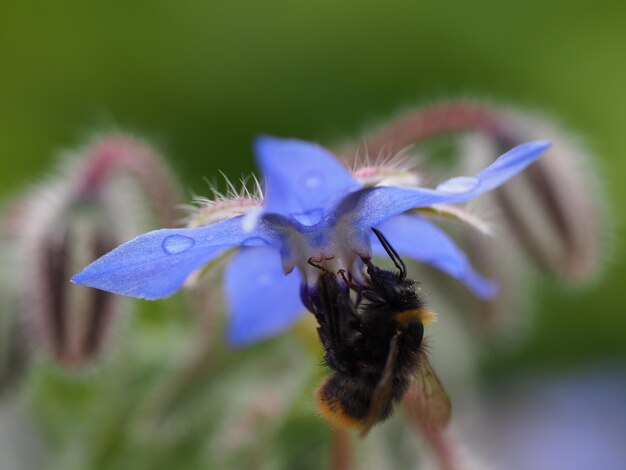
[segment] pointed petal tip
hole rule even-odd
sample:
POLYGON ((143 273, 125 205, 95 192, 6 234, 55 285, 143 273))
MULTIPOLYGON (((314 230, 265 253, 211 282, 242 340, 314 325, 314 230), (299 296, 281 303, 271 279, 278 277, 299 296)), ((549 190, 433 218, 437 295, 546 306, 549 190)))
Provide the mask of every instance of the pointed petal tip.
POLYGON ((264 151, 273 150, 270 148, 291 142, 302 142, 296 139, 287 138, 274 136, 269 134, 260 134, 253 138, 252 147, 254 154, 258 157, 264 153, 264 151))
POLYGON ((480 299, 484 301, 490 301, 495 299, 498 295, 500 291, 500 288, 497 282, 482 278, 481 278, 480 282, 476 282, 476 279, 471 285, 467 285, 473 293, 480 299))
POLYGON ((227 331, 226 338, 226 342, 228 347, 232 349, 241 349, 256 342, 262 338, 247 338, 234 328, 229 327, 227 331))
MULTIPOLYGON (((528 141, 520 144, 514 147, 502 155, 494 162, 497 169, 498 165, 498 162, 502 163, 506 162, 508 164, 512 163, 524 165, 517 170, 520 171, 527 165, 533 162, 549 148, 552 146, 552 142, 545 140, 538 140, 534 141, 528 141)), ((489 167, 482 171, 489 170, 489 167)))
POLYGON ((274 158, 282 152, 288 152, 292 154, 295 152, 303 152, 315 158, 320 158, 319 153, 325 154, 325 156, 334 159, 334 156, 324 147, 317 143, 291 137, 280 137, 267 134, 260 134, 253 139, 253 152, 261 165, 263 159, 267 157, 274 158))
POLYGON ((535 141, 531 141, 521 144, 521 146, 531 147, 531 151, 534 151, 539 153, 542 152, 546 150, 552 146, 552 142, 551 141, 543 140, 537 140, 535 141))
POLYGON ((108 277, 100 275, 97 271, 92 272, 91 268, 94 262, 78 273, 73 276, 69 281, 73 284, 96 289, 116 295, 129 296, 139 299, 148 300, 156 300, 169 297, 177 291, 169 292, 164 292, 156 294, 128 288, 123 285, 113 285, 108 277))
POLYGON ((267 134, 260 134, 256 136, 253 139, 252 145, 254 150, 256 150, 260 147, 268 143, 272 143, 276 141, 281 140, 280 139, 274 136, 267 134))
POLYGON ((255 325, 252 325, 253 329, 248 328, 231 321, 227 329, 226 336, 226 342, 229 347, 233 349, 239 349, 250 346, 263 341, 267 341, 277 337, 293 326, 293 322, 295 322, 300 315, 298 314, 296 318, 281 326, 274 326, 264 330, 262 329, 257 331, 255 325))
POLYGON ((233 349, 240 349, 249 346, 251 346, 259 342, 269 340, 279 335, 290 326, 288 325, 283 328, 276 328, 265 331, 262 330, 256 331, 256 325, 250 325, 253 327, 248 329, 247 325, 241 324, 230 320, 226 332, 226 342, 228 346, 233 349))
POLYGON ((88 274, 89 268, 92 265, 90 264, 78 273, 74 274, 70 280, 71 283, 78 285, 84 285, 89 286, 89 278, 88 274))

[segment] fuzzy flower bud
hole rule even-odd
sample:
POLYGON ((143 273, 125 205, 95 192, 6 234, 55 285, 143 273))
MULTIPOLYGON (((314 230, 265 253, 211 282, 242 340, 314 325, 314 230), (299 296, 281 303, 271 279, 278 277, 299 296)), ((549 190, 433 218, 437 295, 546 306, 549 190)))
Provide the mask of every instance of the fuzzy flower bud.
MULTIPOLYGON (((467 157, 460 160, 457 171, 466 172, 488 163, 504 149, 539 136, 552 142, 553 146, 544 159, 523 175, 513 184, 496 190, 491 197, 501 218, 498 222, 507 225, 520 246, 536 262, 549 271, 561 277, 576 280, 588 280, 598 271, 602 258, 601 248, 605 231, 604 203, 592 164, 592 156, 581 144, 543 116, 510 108, 493 106, 482 102, 466 100, 439 103, 408 112, 380 129, 370 133, 365 139, 365 147, 370 154, 394 154, 416 143, 437 135, 452 133, 477 133, 487 137, 493 146, 492 152, 466 152, 467 157)), ((344 150, 343 155, 354 155, 355 149, 344 150)))
POLYGON ((503 137, 496 141, 498 148, 503 147, 518 139, 526 139, 538 134, 546 136, 555 144, 544 159, 527 173, 515 184, 494 193, 493 197, 505 222, 520 244, 541 266, 562 277, 578 281, 588 280, 597 273, 603 260, 602 247, 607 231, 604 209, 605 203, 593 164, 593 157, 582 144, 544 117, 505 109, 502 113, 502 122, 512 132, 509 138, 503 137))
MULTIPOLYGON (((20 328, 18 310, 18 299, 15 294, 19 286, 14 272, 7 270, 0 270, 0 395, 22 375, 27 357, 27 349, 23 340, 23 329, 20 328)), ((6 217, 0 217, 0 265, 18 267, 16 254, 8 242, 9 238, 7 231, 8 227, 8 221, 6 217)))
POLYGON ((139 208, 133 193, 139 187, 152 203, 162 223, 170 223, 175 219, 172 210, 178 198, 170 174, 156 153, 145 143, 131 137, 117 134, 98 138, 82 150, 70 156, 60 174, 32 189, 25 198, 15 203, 9 242, 20 258, 9 269, 22 268, 20 287, 22 314, 31 339, 57 361, 66 366, 82 366, 90 362, 105 350, 122 307, 121 299, 108 293, 71 284, 69 280, 73 272, 88 261, 109 251, 126 238, 145 228, 138 220, 139 208))

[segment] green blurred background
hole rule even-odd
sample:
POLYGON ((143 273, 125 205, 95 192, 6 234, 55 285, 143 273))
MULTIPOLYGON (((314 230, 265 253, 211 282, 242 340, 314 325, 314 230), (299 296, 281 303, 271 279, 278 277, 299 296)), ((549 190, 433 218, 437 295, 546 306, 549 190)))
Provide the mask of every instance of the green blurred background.
POLYGON ((610 213, 615 230, 603 275, 586 291, 549 285, 537 290, 538 309, 530 338, 518 349, 485 361, 485 371, 493 377, 535 369, 561 370, 602 362, 621 364, 626 356, 626 319, 622 284, 626 275, 623 202, 626 197, 626 59, 626 6, 616 2, 564 1, 541 2, 463 1, 417 2, 379 1, 273 1, 253 2, 188 0, 83 2, 62 0, 55 2, 1 2, 0 9, 0 131, 1 152, 0 197, 5 198, 37 181, 52 169, 57 150, 71 147, 95 130, 118 126, 152 139, 167 154, 190 194, 206 192, 203 176, 213 177, 219 168, 232 177, 253 170, 250 143, 259 132, 329 142, 360 137, 362 130, 414 105, 448 97, 479 97, 537 109, 555 117, 582 139, 596 155, 611 208, 610 213))

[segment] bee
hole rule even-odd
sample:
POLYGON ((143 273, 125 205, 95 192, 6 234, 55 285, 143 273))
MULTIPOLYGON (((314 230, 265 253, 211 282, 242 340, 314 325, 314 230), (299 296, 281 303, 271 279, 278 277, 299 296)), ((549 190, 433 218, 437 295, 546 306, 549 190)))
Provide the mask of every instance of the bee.
POLYGON ((392 415, 394 404, 401 400, 412 386, 418 398, 417 411, 424 424, 435 429, 442 429, 449 422, 451 405, 447 394, 428 361, 424 348, 424 326, 434 320, 434 315, 425 308, 425 303, 414 280, 408 278, 405 264, 380 231, 372 229, 398 270, 394 272, 377 267, 369 260, 364 260, 367 275, 364 281, 356 283, 343 272, 339 273, 343 279, 333 273, 324 272, 318 280, 318 297, 311 302, 318 324, 318 334, 324 348, 324 362, 333 373, 318 387, 315 395, 318 409, 323 418, 333 426, 358 429, 364 437, 373 426, 392 415))

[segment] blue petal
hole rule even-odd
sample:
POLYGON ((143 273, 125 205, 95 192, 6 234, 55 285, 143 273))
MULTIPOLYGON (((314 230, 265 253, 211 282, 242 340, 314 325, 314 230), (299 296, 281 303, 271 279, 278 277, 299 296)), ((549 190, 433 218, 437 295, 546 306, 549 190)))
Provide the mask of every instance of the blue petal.
POLYGON ((458 177, 445 181, 435 189, 420 188, 416 189, 389 187, 380 187, 365 189, 354 193, 344 200, 337 214, 338 217, 351 214, 352 219, 351 223, 362 229, 368 229, 390 218, 413 208, 445 203, 449 204, 464 202, 473 198, 500 185, 520 172, 539 157, 551 144, 540 140, 519 145, 501 156, 481 172, 471 177, 458 177))
POLYGON ((265 211, 293 217, 297 221, 305 225, 315 225, 325 217, 327 208, 351 191, 360 188, 359 184, 329 151, 318 145, 298 140, 290 140, 264 136, 255 140, 255 148, 258 164, 264 175, 266 188, 265 203, 265 211))
MULTIPOLYGON (((456 278, 463 283, 478 297, 484 299, 494 298, 498 290, 495 283, 486 279, 473 269, 467 257, 445 232, 432 223, 422 218, 411 215, 400 215, 385 222, 377 227, 386 237, 401 256, 407 256, 431 265, 456 278)), ((372 236, 373 250, 376 255, 387 256, 376 236, 372 236)))
POLYGON ((73 282, 119 294, 148 299, 157 299, 171 295, 179 289, 190 274, 230 247, 243 244, 250 245, 264 244, 268 242, 257 233, 244 233, 240 227, 240 218, 234 218, 205 227, 190 229, 163 229, 147 233, 127 242, 95 261, 73 277, 73 282))
POLYGON ((270 247, 249 248, 238 252, 226 268, 225 277, 226 296, 229 304, 231 316, 228 338, 231 344, 238 346, 271 336, 283 331, 295 322, 303 311, 303 307, 299 293, 301 278, 296 269, 286 276, 282 269, 278 251, 270 247))

